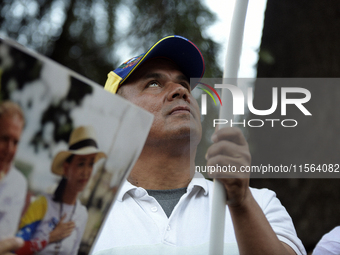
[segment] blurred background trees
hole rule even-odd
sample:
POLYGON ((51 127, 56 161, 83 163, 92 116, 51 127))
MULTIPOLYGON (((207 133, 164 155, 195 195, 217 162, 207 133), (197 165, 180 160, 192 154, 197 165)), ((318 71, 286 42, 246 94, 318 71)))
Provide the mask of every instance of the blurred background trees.
POLYGON ((213 76, 220 75, 221 71, 217 66, 215 58, 219 46, 203 34, 204 30, 214 22, 214 16, 203 4, 201 0, 184 0, 158 1, 148 0, 144 1, 134 0, 123 1, 119 0, 3 0, 0 4, 0 32, 24 45, 29 47, 41 53, 102 85, 105 83, 107 73, 129 58, 146 51, 154 43, 166 35, 177 34, 188 38, 197 44, 206 57, 207 69, 206 75, 213 76))

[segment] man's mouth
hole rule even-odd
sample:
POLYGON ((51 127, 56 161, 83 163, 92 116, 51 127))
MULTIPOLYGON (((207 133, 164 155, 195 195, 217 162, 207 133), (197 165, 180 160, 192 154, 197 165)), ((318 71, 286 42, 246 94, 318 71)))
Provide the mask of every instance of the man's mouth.
POLYGON ((186 106, 178 106, 174 108, 173 108, 170 113, 170 115, 176 114, 189 113, 190 115, 191 110, 190 112, 190 107, 186 106))

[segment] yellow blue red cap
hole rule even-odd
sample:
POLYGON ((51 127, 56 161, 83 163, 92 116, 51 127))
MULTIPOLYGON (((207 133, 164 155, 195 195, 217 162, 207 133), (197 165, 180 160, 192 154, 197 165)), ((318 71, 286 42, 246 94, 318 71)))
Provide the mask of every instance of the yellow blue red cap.
MULTIPOLYGON (((202 78, 204 74, 205 68, 204 58, 196 45, 189 40, 183 37, 174 35, 163 38, 153 45, 147 52, 133 58, 132 58, 125 62, 116 69, 108 74, 108 78, 105 85, 105 89, 115 94, 118 89, 134 71, 139 66, 144 62, 149 59, 157 57, 164 57, 170 59, 176 63, 183 74, 190 78, 202 78)), ((197 85, 195 84, 191 84, 191 90, 197 85)))

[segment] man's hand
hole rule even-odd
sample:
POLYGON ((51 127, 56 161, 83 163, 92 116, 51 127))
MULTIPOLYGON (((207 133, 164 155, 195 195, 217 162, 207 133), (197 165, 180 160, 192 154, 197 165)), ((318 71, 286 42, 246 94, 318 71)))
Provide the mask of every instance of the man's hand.
POLYGON ((213 144, 209 147, 206 156, 208 166, 215 166, 226 167, 223 169, 232 169, 233 171, 226 172, 222 171, 208 174, 211 178, 215 178, 222 182, 227 192, 227 204, 230 206, 240 206, 249 193, 249 179, 250 173, 242 173, 240 170, 241 166, 250 166, 251 160, 248 144, 240 129, 232 127, 223 128, 215 132, 212 137, 213 144))
POLYGON ((295 254, 292 248, 286 244, 280 242, 270 225, 262 210, 253 197, 249 188, 249 181, 250 173, 241 172, 241 166, 250 166, 251 158, 248 145, 240 129, 230 127, 217 130, 212 137, 214 144, 209 147, 206 156, 208 166, 213 166, 217 169, 216 164, 221 167, 226 166, 226 169, 232 169, 235 171, 225 172, 215 172, 209 175, 217 179, 222 182, 226 190, 227 196, 227 202, 232 219, 239 248, 241 254, 258 254, 262 255, 269 254, 295 254))
POLYGON ((49 243, 57 242, 62 240, 67 237, 71 234, 75 226, 75 224, 73 221, 65 222, 64 221, 66 215, 64 215, 56 226, 53 231, 50 232, 49 239, 49 243))
POLYGON ((18 249, 24 245, 24 243, 23 239, 16 237, 12 237, 0 241, 0 255, 9 255, 14 254, 10 252, 16 250, 18 249))

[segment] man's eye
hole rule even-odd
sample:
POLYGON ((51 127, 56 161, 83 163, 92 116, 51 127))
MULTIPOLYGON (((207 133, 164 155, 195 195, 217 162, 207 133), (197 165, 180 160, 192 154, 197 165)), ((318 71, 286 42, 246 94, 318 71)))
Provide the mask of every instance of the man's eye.
POLYGON ((160 86, 159 83, 155 82, 150 82, 148 85, 148 87, 159 87, 160 86))

